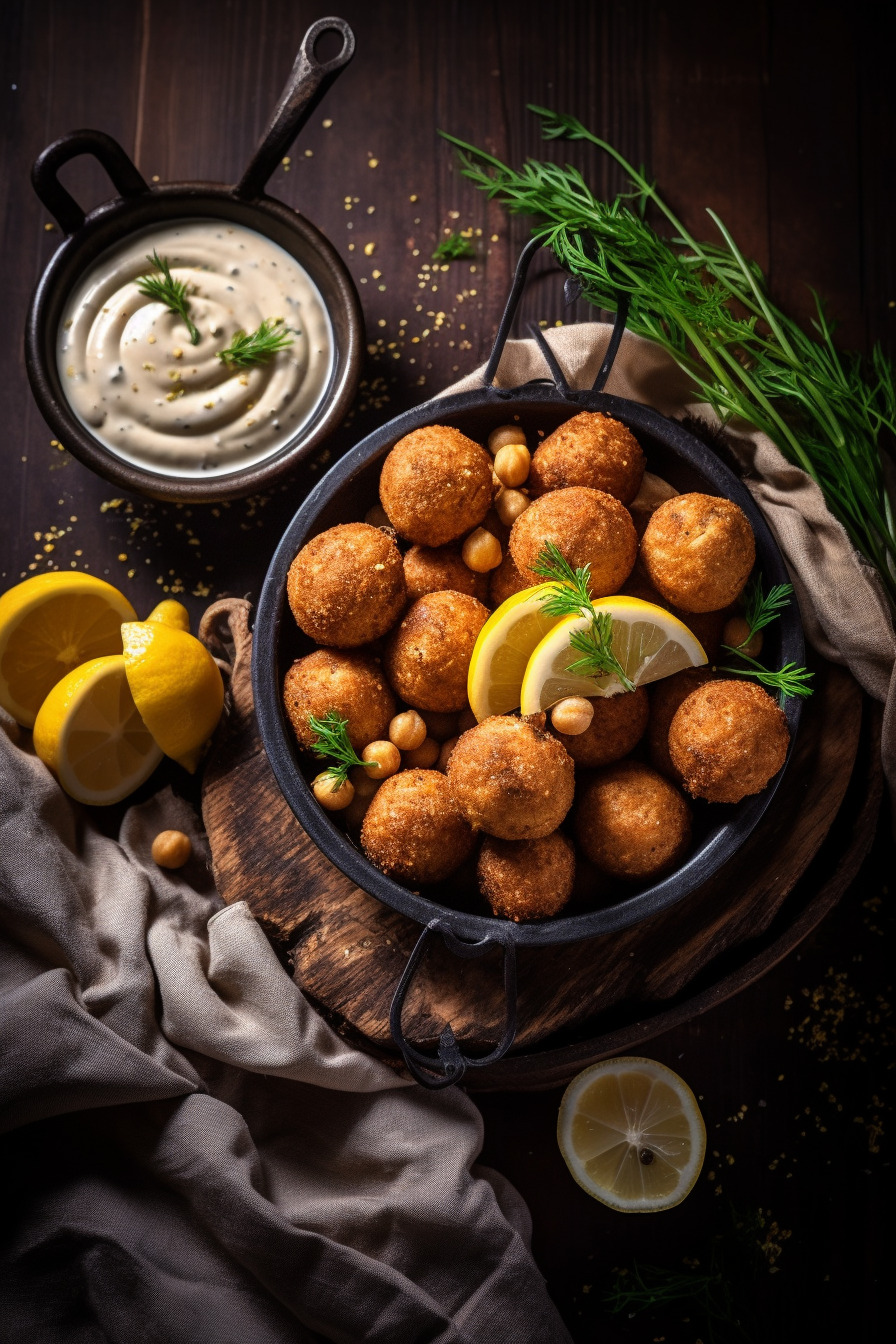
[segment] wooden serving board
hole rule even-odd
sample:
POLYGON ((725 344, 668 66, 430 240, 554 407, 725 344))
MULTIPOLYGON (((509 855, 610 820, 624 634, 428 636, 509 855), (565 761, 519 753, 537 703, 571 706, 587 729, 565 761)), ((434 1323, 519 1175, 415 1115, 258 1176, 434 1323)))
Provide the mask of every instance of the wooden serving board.
MULTIPOLYGON (((617 934, 559 947, 519 948, 518 1031, 513 1058, 505 1062, 514 1087, 524 1085, 527 1055, 549 1039, 629 1030, 661 1015, 688 998, 689 986, 711 987, 731 975, 733 957, 742 968, 817 854, 840 811, 853 772, 863 719, 863 696, 846 671, 825 663, 816 666, 815 693, 807 702, 788 776, 769 811, 738 854, 714 877, 674 907, 617 934)), ((205 773, 203 807, 218 889, 226 902, 246 901, 287 963, 304 992, 340 1031, 379 1053, 393 1055, 387 1015, 394 988, 421 928, 358 888, 327 860, 305 834, 280 792, 260 742, 253 710, 249 672, 251 645, 246 602, 220 602, 206 614, 203 636, 226 647, 232 661, 231 709, 205 773)), ((439 944, 432 947, 416 976, 403 1013, 405 1032, 422 1048, 431 1049, 447 1021, 467 1048, 486 1047, 500 1035, 504 1009, 499 954, 476 961, 460 961, 439 944)), ((488 1072, 501 1078, 501 1063, 488 1072)))

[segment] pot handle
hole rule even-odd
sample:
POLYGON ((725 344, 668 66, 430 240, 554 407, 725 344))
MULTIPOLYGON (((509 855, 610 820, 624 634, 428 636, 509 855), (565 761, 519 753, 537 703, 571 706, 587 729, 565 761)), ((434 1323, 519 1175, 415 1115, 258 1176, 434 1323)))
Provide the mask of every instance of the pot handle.
POLYGON ((302 41, 292 70, 266 130, 234 192, 239 199, 254 200, 261 196, 269 179, 307 120, 339 73, 352 59, 355 49, 354 33, 348 23, 341 18, 329 17, 316 21, 307 31, 302 41), (332 31, 341 35, 344 44, 338 54, 324 63, 315 59, 314 48, 321 35, 332 31))
POLYGON ((516 1034, 517 990, 515 942, 510 930, 471 943, 458 938, 444 919, 436 917, 425 926, 409 958, 393 997, 390 1009, 390 1028, 392 1036, 401 1051, 406 1066, 414 1078, 431 1091, 459 1083, 468 1069, 479 1068, 495 1062, 503 1057, 511 1047, 516 1034), (503 947, 504 986, 506 1003, 504 1032, 497 1046, 484 1057, 469 1057, 461 1051, 450 1025, 446 1024, 440 1036, 435 1057, 417 1050, 404 1035, 401 1023, 402 1011, 407 993, 428 942, 434 934, 440 934, 449 950, 464 958, 478 958, 495 945, 503 947))
MULTIPOLYGON (((538 345, 551 374, 551 378, 532 380, 538 382, 553 382, 557 390, 567 399, 573 401, 588 397, 590 393, 602 391, 611 371, 624 332, 629 306, 629 296, 621 291, 617 297, 617 309, 613 328, 604 359, 591 389, 579 391, 569 387, 557 361, 540 328, 531 323, 528 330, 538 345)), ((526 244, 518 259, 511 288, 490 356, 483 374, 483 385, 501 398, 508 399, 517 395, 519 389, 494 387, 494 383, 507 340, 521 300, 529 267, 536 252, 545 244, 536 236, 526 244)))
POLYGON ((33 164, 31 176, 34 189, 42 203, 54 217, 66 235, 71 235, 83 225, 86 213, 60 182, 57 175, 59 168, 72 159, 83 154, 92 154, 105 170, 120 196, 125 199, 148 193, 150 188, 128 155, 118 142, 106 133, 91 128, 67 133, 44 149, 33 164))

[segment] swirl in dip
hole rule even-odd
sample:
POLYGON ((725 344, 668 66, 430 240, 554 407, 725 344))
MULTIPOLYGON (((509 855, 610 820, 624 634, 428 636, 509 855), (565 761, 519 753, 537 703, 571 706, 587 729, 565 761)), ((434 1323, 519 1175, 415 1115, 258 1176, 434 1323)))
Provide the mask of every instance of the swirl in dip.
POLYGON ((152 472, 181 476, 224 475, 271 456, 287 444, 310 418, 328 389, 333 361, 333 338, 329 317, 318 289, 300 263, 271 239, 242 225, 216 219, 196 219, 142 231, 102 255, 69 296, 57 336, 57 364, 63 388, 75 414, 97 440, 122 459, 152 472), (219 359, 238 331, 255 332, 264 320, 279 320, 293 344, 260 363, 242 369, 219 359), (184 320, 138 290, 141 277, 160 274, 147 258, 155 252, 169 264, 174 280, 188 283, 189 314, 201 336, 194 346, 184 320))

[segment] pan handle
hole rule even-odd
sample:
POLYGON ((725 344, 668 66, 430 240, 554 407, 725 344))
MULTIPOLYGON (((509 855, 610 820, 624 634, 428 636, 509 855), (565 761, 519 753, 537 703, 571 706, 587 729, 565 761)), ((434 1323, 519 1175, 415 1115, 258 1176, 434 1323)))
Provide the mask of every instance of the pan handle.
POLYGON ((104 168, 120 196, 125 199, 148 193, 150 188, 121 145, 109 135, 98 130, 84 129, 66 134, 44 149, 33 164, 31 176, 34 189, 42 203, 54 217, 66 235, 71 235, 83 225, 86 213, 57 178, 58 170, 70 160, 83 154, 92 154, 104 168))
MULTIPOLYGON (((555 357, 540 328, 533 324, 529 326, 530 333, 537 343, 551 374, 551 379, 533 380, 540 382, 553 382, 558 392, 566 399, 574 401, 587 397, 591 392, 601 392, 612 369, 625 327, 629 308, 629 296, 621 291, 617 298, 617 309, 612 332, 605 356, 592 388, 581 392, 570 388, 555 357)), ((530 264, 536 252, 544 245, 536 236, 526 244, 518 259, 511 288, 491 353, 483 374, 483 384, 502 399, 516 396, 519 389, 494 387, 494 383, 508 337, 518 310, 530 264)))
POLYGON ((327 17, 313 23, 303 38, 292 70, 266 130, 234 192, 239 199, 254 200, 261 196, 269 179, 307 120, 339 73, 352 59, 355 49, 355 41, 352 29, 346 21, 337 17, 327 17), (343 38, 343 45, 338 54, 324 63, 315 59, 314 48, 319 38, 326 32, 336 32, 343 38))
POLYGON ((511 930, 470 943, 458 938, 443 919, 436 917, 425 926, 409 958, 393 997, 390 1009, 390 1028, 392 1036, 401 1051, 408 1070, 419 1083, 432 1091, 459 1083, 468 1069, 479 1068, 495 1062, 504 1056, 512 1045, 516 1032, 517 993, 515 944, 511 930), (503 947, 504 983, 506 1005, 504 1031, 498 1045, 484 1057, 469 1057, 461 1051, 450 1025, 446 1024, 440 1036, 435 1057, 419 1051, 405 1038, 401 1024, 402 1010, 409 987, 429 940, 435 934, 440 934, 449 950, 464 958, 478 958, 495 945, 503 947))

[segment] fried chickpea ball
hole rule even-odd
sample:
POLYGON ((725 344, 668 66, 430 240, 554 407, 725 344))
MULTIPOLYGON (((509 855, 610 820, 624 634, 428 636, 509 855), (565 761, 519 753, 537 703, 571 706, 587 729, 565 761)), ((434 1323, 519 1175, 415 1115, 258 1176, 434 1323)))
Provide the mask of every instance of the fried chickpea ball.
POLYGON ((315 736, 308 723, 309 714, 321 719, 331 709, 347 721, 347 735, 355 751, 359 752, 369 743, 386 737, 389 723, 395 713, 396 703, 381 666, 368 654, 357 651, 347 652, 328 649, 319 649, 293 663, 286 674, 283 690, 284 707, 300 746, 309 750, 314 746, 315 736))
POLYGON ((512 841, 502 840, 487 836, 484 840, 477 864, 477 876, 481 890, 495 914, 516 921, 548 918, 557 915, 567 902, 572 892, 575 875, 575 855, 573 845, 561 832, 556 831, 546 836, 532 840, 512 841))
POLYGON ((304 633, 317 642, 332 647, 355 647, 368 643, 386 633, 400 616, 406 602, 406 589, 401 556, 394 541, 380 529, 365 523, 350 523, 333 527, 313 538, 301 549, 291 564, 287 578, 287 598, 297 623, 304 633))
POLYGON ((658 877, 670 871, 686 855, 691 839, 691 811, 683 795, 655 770, 638 762, 628 760, 615 763, 596 774, 586 785, 577 804, 574 821, 576 837, 586 856, 604 872, 627 881, 640 881, 658 877))
POLYGON ((643 735, 648 723, 649 703, 645 688, 637 688, 633 691, 610 696, 588 698, 594 710, 592 721, 583 733, 574 736, 558 735, 563 745, 577 766, 600 767, 621 759, 632 751, 643 735))
POLYGON ((367 809, 361 831, 361 845, 369 860, 388 876, 400 882, 415 884, 433 883, 445 879, 468 858, 474 846, 474 833, 452 801, 446 777, 436 770, 410 769, 393 776, 383 782, 367 809))
POLYGON ((544 581, 532 568, 546 542, 553 542, 573 569, 589 564, 591 568, 591 593, 594 598, 617 593, 631 571, 637 555, 637 536, 630 516, 624 505, 604 491, 583 487, 570 487, 552 491, 533 502, 514 524, 510 535, 509 548, 514 561, 529 586, 544 581))
POLYGON ((691 493, 676 496, 662 504, 653 513, 642 538, 640 556, 648 578, 666 599, 687 612, 716 611, 732 603, 744 587, 755 562, 755 542, 750 524, 740 507, 729 500, 701 493, 691 493))
POLYGON ((673 767, 678 771, 688 792, 711 802, 735 803, 760 791, 785 763, 790 737, 786 717, 776 701, 761 687, 753 683, 731 680, 720 680, 707 683, 691 693, 675 712, 668 733, 669 753, 673 767))
POLYGON ((508 549, 505 553, 500 566, 493 570, 489 576, 489 603, 495 609, 509 597, 529 586, 529 581, 522 576, 508 549))
POLYGON ((715 678, 709 667, 686 668, 650 685, 649 692, 649 716, 646 739, 651 763, 657 770, 681 787, 682 779, 671 762, 668 743, 669 727, 679 707, 692 691, 715 678))
POLYGON ((403 556, 403 562, 408 601, 413 602, 426 594, 439 591, 451 590, 472 596, 484 604, 488 601, 488 575, 474 572, 465 564, 459 547, 455 545, 433 548, 415 545, 403 556))
POLYGON ((492 462, 485 450, 458 430, 447 426, 434 425, 418 429, 401 439, 385 458, 380 479, 380 499, 390 521, 400 535, 408 541, 430 547, 438 547, 458 539, 481 523, 492 503, 492 462))
POLYGON ((488 609, 473 596, 453 591, 426 594, 412 605, 398 628, 391 636, 385 650, 385 668, 391 684, 406 703, 417 709, 456 713, 467 707, 467 678, 470 659, 479 632, 490 614, 488 609))
POLYGON ((585 486, 603 491, 628 505, 638 493, 645 471, 645 457, 638 441, 629 429, 620 422, 601 413, 584 411, 572 417, 544 439, 533 456, 528 481, 533 497, 539 497, 550 491, 573 486, 585 486))
POLYGON ((574 789, 574 763, 560 742, 536 723, 511 716, 495 716, 486 719, 460 736, 448 762, 447 776, 455 803, 473 827, 499 838, 509 840, 536 839, 548 835, 560 825, 572 804, 574 789))
POLYGON ((731 611, 728 607, 715 611, 697 613, 684 611, 667 600, 644 575, 641 566, 637 564, 622 590, 625 595, 639 598, 667 610, 684 624, 702 645, 709 661, 715 660, 720 655, 724 627, 731 611))

